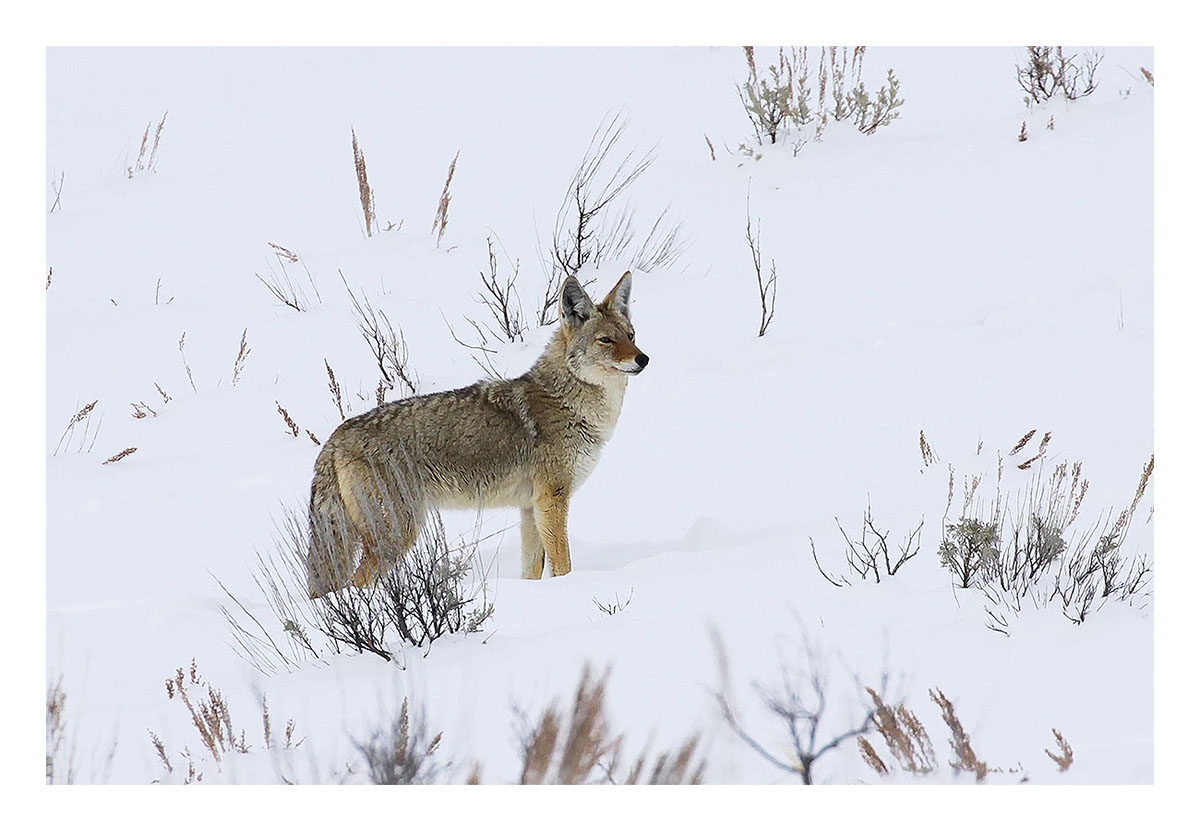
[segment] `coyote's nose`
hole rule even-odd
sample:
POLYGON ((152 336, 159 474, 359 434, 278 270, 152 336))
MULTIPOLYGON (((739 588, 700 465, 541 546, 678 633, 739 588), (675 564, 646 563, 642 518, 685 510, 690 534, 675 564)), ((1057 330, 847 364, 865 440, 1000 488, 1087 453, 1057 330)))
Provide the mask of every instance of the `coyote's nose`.
POLYGON ((636 356, 635 361, 639 367, 644 368, 649 362, 649 358, 645 353, 641 353, 636 356))

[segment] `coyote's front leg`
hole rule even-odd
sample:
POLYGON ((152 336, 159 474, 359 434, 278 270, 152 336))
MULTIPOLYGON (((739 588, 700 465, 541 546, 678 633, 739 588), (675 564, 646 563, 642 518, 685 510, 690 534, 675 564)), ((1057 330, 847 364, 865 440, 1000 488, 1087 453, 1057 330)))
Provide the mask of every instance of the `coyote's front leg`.
POLYGON ((570 572, 571 564, 567 533, 567 518, 569 499, 569 489, 563 485, 552 485, 537 488, 534 497, 534 521, 551 570, 551 576, 561 576, 570 572))

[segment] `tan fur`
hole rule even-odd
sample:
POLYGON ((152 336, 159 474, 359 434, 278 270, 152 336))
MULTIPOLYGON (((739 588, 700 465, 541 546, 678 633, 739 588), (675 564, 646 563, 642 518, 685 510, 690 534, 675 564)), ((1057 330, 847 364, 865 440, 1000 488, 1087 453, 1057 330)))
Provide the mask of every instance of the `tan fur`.
POLYGON ((565 281, 560 299, 561 325, 534 366, 519 378, 479 382, 469 387, 391 402, 342 423, 324 444, 316 460, 310 505, 311 544, 308 563, 310 592, 315 597, 349 585, 368 586, 413 545, 429 508, 519 507, 521 514, 522 577, 539 580, 547 561, 553 577, 572 570, 566 523, 570 498, 594 468, 620 414, 629 375, 639 373, 649 360, 635 345, 627 308, 632 276, 627 272, 599 306, 592 303, 573 276, 565 281))

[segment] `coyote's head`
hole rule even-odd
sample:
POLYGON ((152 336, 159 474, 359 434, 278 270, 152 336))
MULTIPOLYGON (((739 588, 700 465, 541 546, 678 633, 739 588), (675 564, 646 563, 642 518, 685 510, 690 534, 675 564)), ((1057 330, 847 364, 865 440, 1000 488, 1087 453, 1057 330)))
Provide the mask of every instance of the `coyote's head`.
POLYGON ((629 298, 632 286, 631 272, 626 272, 600 304, 593 303, 574 276, 568 277, 563 284, 560 301, 562 328, 561 333, 566 343, 567 363, 573 373, 589 383, 600 383, 622 375, 635 375, 641 372, 649 362, 649 357, 638 348, 634 341, 634 330, 629 318, 629 298))

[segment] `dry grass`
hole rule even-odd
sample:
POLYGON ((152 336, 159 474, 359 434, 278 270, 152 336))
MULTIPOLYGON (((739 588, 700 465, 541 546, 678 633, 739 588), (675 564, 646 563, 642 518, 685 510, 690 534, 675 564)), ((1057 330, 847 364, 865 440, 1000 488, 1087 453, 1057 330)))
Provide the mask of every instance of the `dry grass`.
POLYGON ((75 740, 69 735, 66 717, 66 695, 63 688, 63 680, 60 676, 47 690, 46 709, 46 784, 74 784, 77 773, 75 740))
POLYGON ((168 117, 165 111, 156 128, 153 121, 148 122, 143 135, 137 156, 134 162, 127 166, 127 177, 131 179, 137 174, 143 172, 153 172, 156 168, 158 151, 165 122, 168 117), (150 141, 151 129, 155 130, 152 145, 150 141))
POLYGON ((1153 73, 1145 67, 1139 67, 1141 73, 1144 79, 1153 87, 1155 83, 1153 73))
MULTIPOLYGON (((168 699, 181 701, 209 757, 219 768, 222 760, 231 754, 248 754, 254 749, 248 740, 244 729, 236 729, 226 696, 216 687, 201 676, 194 658, 187 670, 182 667, 164 681, 168 699)), ((198 768, 191 750, 185 745, 178 755, 186 765, 186 769, 180 768, 179 776, 174 776, 178 762, 173 763, 171 754, 163 741, 154 731, 148 730, 150 740, 163 771, 162 780, 188 784, 203 781, 204 771, 198 768)), ((294 750, 304 743, 304 739, 295 737, 296 725, 294 719, 287 719, 282 737, 276 735, 272 727, 270 709, 265 693, 261 698, 262 750, 274 753, 294 750)), ((281 771, 283 781, 290 783, 281 771)))
MULTIPOLYGON (((882 777, 902 772, 915 776, 925 776, 936 772, 939 766, 929 733, 918 717, 902 705, 888 706, 873 691, 868 689, 876 707, 872 722, 876 733, 883 739, 894 764, 889 768, 865 735, 858 740, 860 753, 869 767, 882 777)), ((977 783, 984 783, 991 773, 1022 774, 1021 782, 1027 780, 1020 765, 1008 768, 990 767, 979 757, 950 700, 940 689, 929 689, 930 698, 938 707, 942 720, 950 734, 948 742, 952 754, 947 764, 955 774, 965 773, 971 775, 977 783)), ((1055 734, 1069 767, 1070 751, 1056 729, 1055 734)), ((1059 758, 1048 750, 1047 754, 1059 764, 1061 770, 1066 770, 1059 758)))
MULTIPOLYGON (((937 762, 932 743, 924 726, 904 705, 891 706, 886 704, 875 690, 866 688, 875 706, 871 719, 873 726, 883 738, 889 751, 900 770, 917 775, 924 775, 936 769, 937 762)), ((874 750, 865 736, 859 736, 858 741, 860 752, 871 767, 881 774, 889 773, 888 769, 874 750)))
POLYGON ((1070 745, 1060 732, 1059 730, 1052 728, 1052 732, 1056 740, 1057 747, 1059 751, 1057 755, 1049 749, 1044 749, 1047 756, 1055 762, 1060 772, 1066 772, 1071 766, 1074 760, 1074 754, 1070 745))
POLYGON ((85 444, 89 453, 94 443, 99 430, 98 424, 90 436, 91 442, 88 442, 92 413, 98 403, 98 399, 85 405, 72 415, 52 454, 56 456, 62 450, 69 452, 75 441, 75 430, 82 424, 82 433, 77 445, 76 452, 83 452, 85 444))
POLYGON ((970 739, 956 715, 953 704, 940 689, 932 689, 929 696, 941 709, 942 717, 951 733, 950 745, 954 753, 954 757, 949 763, 951 768, 958 772, 967 772, 973 774, 977 782, 985 781, 989 768, 977 755, 971 744, 970 739))
POLYGON ((193 659, 187 673, 181 666, 174 675, 166 679, 165 684, 168 699, 179 699, 189 711, 192 723, 213 760, 219 763, 223 755, 233 752, 249 753, 244 730, 235 731, 225 696, 213 685, 202 678, 193 659), (198 692, 201 696, 193 701, 193 696, 198 692))
POLYGON ((440 197, 431 232, 436 234, 436 244, 439 248, 448 222, 448 212, 452 196, 450 190, 452 181, 456 168, 457 161, 460 156, 458 151, 449 167, 447 177, 440 197))
POLYGON ((373 784, 382 785, 413 785, 433 783, 448 766, 435 761, 434 757, 442 739, 442 732, 428 738, 424 720, 420 717, 410 721, 408 698, 404 698, 399 714, 385 727, 377 731, 364 741, 354 743, 367 764, 368 774, 373 784))
POLYGON ((298 437, 300 432, 300 428, 292 418, 286 409, 277 401, 275 401, 278 411, 285 422, 288 429, 294 437, 298 437))
POLYGON ((105 465, 114 463, 123 459, 137 451, 138 447, 128 447, 110 457, 101 464, 105 465))
POLYGON ((235 387, 240 379, 246 360, 251 351, 247 342, 247 334, 248 330, 244 329, 241 337, 239 349, 234 362, 231 385, 235 387))
POLYGON ((192 370, 186 358, 185 348, 186 330, 181 335, 178 343, 178 347, 186 372, 190 384, 194 392, 198 392, 194 380, 192 370))
POLYGON ((325 364, 329 382, 329 390, 339 413, 340 420, 346 420, 346 414, 344 409, 340 384, 338 383, 333 370, 327 359, 325 359, 325 364))
POLYGON ((378 229, 378 223, 375 212, 375 201, 373 191, 370 186, 364 156, 360 148, 354 129, 352 127, 352 147, 355 171, 357 180, 366 236, 371 237, 378 229))
POLYGON ((57 181, 51 178, 51 186, 54 192, 55 197, 49 211, 50 215, 57 210, 61 209, 61 196, 63 185, 65 178, 65 172, 60 172, 57 181))
POLYGON ((625 736, 613 730, 607 718, 605 702, 608 673, 596 677, 585 665, 570 710, 564 713, 555 701, 545 708, 535 725, 530 725, 522 714, 523 725, 519 730, 522 764, 520 784, 576 784, 599 783, 622 784, 700 784, 706 764, 697 758, 699 736, 692 735, 678 748, 655 755, 647 746, 629 767, 622 769, 620 755, 625 736))
POLYGON ((919 447, 922 459, 923 466, 927 467, 938 462, 938 457, 931 444, 927 441, 923 430, 921 430, 919 437, 919 447))

